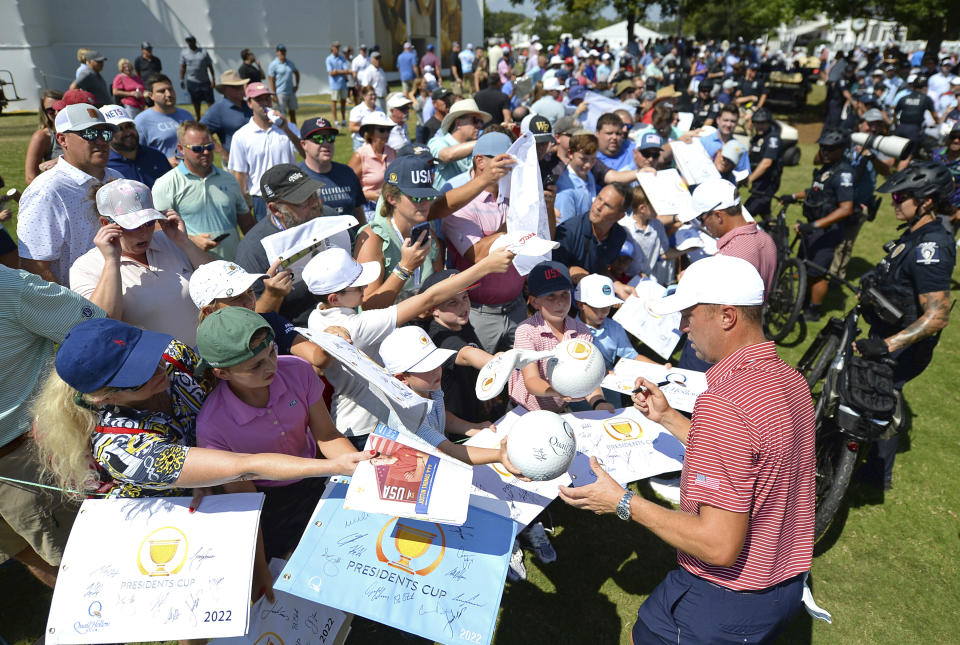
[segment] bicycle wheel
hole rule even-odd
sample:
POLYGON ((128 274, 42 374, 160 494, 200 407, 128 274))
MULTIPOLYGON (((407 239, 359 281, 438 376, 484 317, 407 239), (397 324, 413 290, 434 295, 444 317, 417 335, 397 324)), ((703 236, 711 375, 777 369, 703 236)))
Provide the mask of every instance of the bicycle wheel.
POLYGON ((777 342, 786 337, 793 328, 800 316, 806 291, 806 285, 807 279, 805 265, 795 258, 787 257, 779 268, 773 287, 768 295, 763 317, 764 333, 768 339, 777 342))
POLYGON ((831 335, 824 337, 818 347, 816 344, 809 349, 801 361, 801 366, 799 370, 804 376, 809 387, 813 390, 816 384, 823 378, 839 347, 840 340, 837 336, 831 335))
POLYGON ((837 427, 834 419, 825 417, 824 406, 818 405, 815 445, 816 459, 814 541, 819 541, 829 529, 847 491, 857 459, 859 451, 859 444, 845 436, 837 427))

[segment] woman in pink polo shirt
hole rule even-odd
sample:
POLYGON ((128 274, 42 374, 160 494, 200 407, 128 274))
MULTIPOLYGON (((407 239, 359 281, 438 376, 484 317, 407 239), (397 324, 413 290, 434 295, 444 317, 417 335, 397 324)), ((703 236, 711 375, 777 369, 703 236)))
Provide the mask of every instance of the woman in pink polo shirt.
MULTIPOLYGON (((278 356, 272 327, 262 316, 244 307, 227 307, 214 312, 204 319, 197 332, 198 352, 220 381, 209 394, 197 418, 197 446, 241 453, 276 453, 311 459, 316 458, 318 448, 324 457, 331 459, 356 452, 353 445, 337 431, 322 398, 323 387, 310 364, 296 356, 278 356)), ((260 520, 266 559, 256 563, 262 567, 271 557, 285 557, 297 543, 324 489, 325 480, 307 478, 284 481, 244 481, 225 484, 227 492, 263 492, 266 496, 260 520)))

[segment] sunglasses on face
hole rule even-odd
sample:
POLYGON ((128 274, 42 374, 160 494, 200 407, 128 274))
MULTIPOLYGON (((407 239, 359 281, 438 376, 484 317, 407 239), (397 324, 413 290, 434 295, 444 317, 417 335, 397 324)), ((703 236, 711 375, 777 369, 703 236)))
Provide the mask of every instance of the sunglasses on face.
POLYGON ((382 134, 386 134, 390 132, 392 128, 382 126, 372 127, 372 131, 376 133, 382 134))
POLYGON ((110 129, 101 129, 92 127, 81 131, 77 131, 71 132, 89 142, 93 142, 100 138, 105 142, 110 142, 114 137, 114 132, 110 129))
POLYGON ((309 140, 318 145, 328 143, 334 143, 336 139, 336 134, 318 134, 310 137, 309 140))
POLYGON ((214 144, 213 142, 205 144, 199 145, 195 145, 183 146, 183 148, 197 154, 200 154, 204 152, 209 152, 214 150, 214 144))
POLYGON ((891 194, 891 198, 894 204, 901 204, 913 198, 912 194, 900 192, 896 192, 891 194))
POLYGON ((392 108, 394 109, 405 113, 410 111, 410 107, 411 106, 407 105, 402 107, 396 108, 392 108))
POLYGON ((414 197, 407 195, 406 196, 412 203, 416 204, 425 203, 423 202, 431 203, 436 201, 437 197, 433 196, 429 197, 414 197))
POLYGON ((641 150, 641 155, 645 158, 650 159, 657 158, 661 155, 661 150, 657 149, 647 149, 645 150, 641 150))
POLYGON ((48 115, 51 116, 55 116, 57 112, 56 111, 53 107, 46 107, 48 108, 44 108, 44 112, 48 115))

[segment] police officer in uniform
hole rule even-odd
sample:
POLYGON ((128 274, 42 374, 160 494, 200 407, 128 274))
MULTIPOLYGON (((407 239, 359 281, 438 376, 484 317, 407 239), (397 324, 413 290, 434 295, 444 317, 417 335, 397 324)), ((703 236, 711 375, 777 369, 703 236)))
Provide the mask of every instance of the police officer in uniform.
POLYGON ((852 91, 856 82, 855 67, 852 63, 846 62, 842 77, 828 86, 827 97, 827 111, 824 123, 824 132, 839 127, 842 120, 842 114, 844 106, 853 101, 852 91))
POLYGON ((714 82, 710 79, 704 79, 699 83, 697 97, 693 102, 691 109, 694 117, 691 123, 691 129, 696 129, 706 125, 715 125, 718 116, 722 105, 711 97, 714 86, 714 82))
MULTIPOLYGON (((891 193, 896 216, 906 229, 900 238, 889 245, 888 255, 871 271, 862 278, 861 284, 873 286, 905 314, 900 322, 885 321, 868 307, 864 307, 864 318, 871 325, 868 338, 856 341, 855 347, 860 354, 868 358, 893 357, 897 363, 894 373, 894 386, 898 389, 922 372, 930 362, 941 332, 949 322, 951 277, 956 261, 956 248, 953 238, 942 226, 937 215, 952 213, 955 209, 949 201, 955 187, 953 177, 945 166, 937 162, 912 163, 908 168, 894 175, 877 190, 891 193)), ((898 436, 878 442, 877 452, 884 468, 884 489, 890 489, 898 436)))
POLYGON ((845 151, 849 144, 849 135, 841 130, 825 130, 817 141, 820 146, 818 156, 824 165, 814 171, 812 187, 795 194, 786 194, 778 197, 782 204, 789 204, 803 199, 803 215, 807 221, 798 223, 795 228, 803 236, 801 250, 802 257, 820 267, 808 266, 809 303, 803 317, 809 321, 818 321, 821 316, 821 307, 828 289, 829 283, 822 269, 828 268, 832 261, 835 247, 843 241, 845 221, 853 212, 854 170, 844 156, 845 151))
POLYGON ((918 75, 914 82, 913 89, 899 99, 894 108, 897 126, 892 134, 910 139, 913 143, 913 150, 920 146, 923 136, 924 114, 929 111, 935 122, 940 123, 933 101, 923 90, 926 85, 926 77, 918 75))
POLYGON ((749 152, 750 164, 753 170, 748 178, 748 183, 751 188, 751 194, 744 206, 753 215, 767 219, 771 213, 771 199, 779 189, 781 180, 783 147, 780 135, 780 126, 774 122, 771 112, 766 107, 760 107, 753 113, 752 122, 756 132, 750 140, 749 152))
POLYGON ((739 83, 739 87, 735 101, 738 106, 751 107, 755 109, 759 109, 763 107, 767 98, 767 94, 763 80, 759 76, 759 71, 760 65, 757 63, 751 63, 746 69, 744 78, 739 83))

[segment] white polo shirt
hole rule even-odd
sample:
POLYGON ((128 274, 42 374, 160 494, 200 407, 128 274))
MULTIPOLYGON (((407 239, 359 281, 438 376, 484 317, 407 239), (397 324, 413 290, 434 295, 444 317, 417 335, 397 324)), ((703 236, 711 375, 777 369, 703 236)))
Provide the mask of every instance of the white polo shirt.
MULTIPOLYGON (((61 156, 53 168, 40 174, 24 191, 20 200, 17 230, 19 257, 50 262, 50 268, 59 283, 64 285, 68 283, 69 269, 76 259, 94 246, 93 239, 100 225, 95 203, 91 190, 93 186, 101 184, 100 180, 71 165, 61 156)), ((123 178, 116 170, 106 168, 104 181, 123 178)))
MULTIPOLYGON (((121 257, 120 268, 123 311, 121 320, 142 329, 169 334, 190 347, 196 346, 196 331, 199 312, 189 295, 189 280, 194 270, 189 258, 161 231, 156 231, 147 250, 148 266, 127 257, 121 257)), ((98 248, 93 248, 77 259, 69 270, 70 288, 86 299, 92 296, 102 275, 105 259, 98 248)))
MULTIPOLYGON (((282 163, 297 164, 296 148, 283 130, 272 124, 268 129, 261 129, 252 118, 249 122, 236 131, 231 142, 231 147, 227 170, 247 173, 247 185, 242 187, 250 195, 261 196, 260 180, 263 173, 274 166, 282 163)), ((291 129, 295 136, 300 136, 297 126, 288 122, 287 126, 291 129)))

